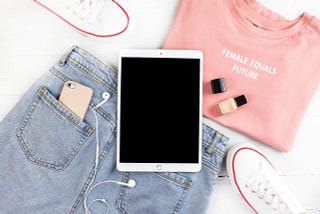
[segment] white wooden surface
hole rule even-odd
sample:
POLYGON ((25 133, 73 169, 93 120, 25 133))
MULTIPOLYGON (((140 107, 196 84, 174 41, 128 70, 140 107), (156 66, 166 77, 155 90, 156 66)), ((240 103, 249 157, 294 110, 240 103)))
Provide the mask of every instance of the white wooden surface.
MULTIPOLYGON (((7 1, 1 0, 0 6, 0 120, 5 116, 31 84, 51 66, 58 58, 63 53, 74 44, 84 48, 93 53, 104 62, 117 67, 117 54, 119 49, 126 48, 159 48, 169 29, 180 0, 137 0, 133 1, 125 0, 118 1, 129 11, 131 21, 128 31, 124 34, 115 38, 97 39, 84 37, 30 0, 13 0, 7 1)), ((319 153, 320 147, 320 87, 316 93, 304 118, 296 138, 293 149, 287 153, 281 153, 261 144, 233 131, 206 120, 208 124, 223 132, 231 138, 232 144, 239 142, 253 142, 269 157, 294 193, 311 213, 320 213, 320 157, 319 153)), ((234 193, 229 182, 225 169, 223 169, 215 187, 215 191, 211 198, 208 213, 251 213, 243 201, 234 193)), ((288 18, 294 18, 306 10, 313 14, 320 13, 320 0, 258 0, 267 6, 288 18)), ((118 23, 114 20, 113 24, 118 23)))

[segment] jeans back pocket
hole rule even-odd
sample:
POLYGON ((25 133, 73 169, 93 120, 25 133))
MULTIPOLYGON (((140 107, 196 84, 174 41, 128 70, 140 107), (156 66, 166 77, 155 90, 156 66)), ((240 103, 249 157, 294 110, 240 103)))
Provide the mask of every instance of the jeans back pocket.
POLYGON ((136 186, 133 188, 128 188, 124 186, 120 187, 120 193, 118 199, 118 210, 121 214, 136 213, 168 214, 174 214, 179 212, 193 183, 193 179, 181 173, 166 172, 160 173, 143 172, 133 173, 126 172, 124 176, 123 182, 127 182, 131 179, 136 180, 136 186))
POLYGON ((38 91, 27 111, 19 127, 16 135, 19 143, 25 154, 28 160, 35 164, 59 171, 65 168, 75 156, 90 135, 93 131, 92 126, 82 121, 56 99, 44 85, 38 91))

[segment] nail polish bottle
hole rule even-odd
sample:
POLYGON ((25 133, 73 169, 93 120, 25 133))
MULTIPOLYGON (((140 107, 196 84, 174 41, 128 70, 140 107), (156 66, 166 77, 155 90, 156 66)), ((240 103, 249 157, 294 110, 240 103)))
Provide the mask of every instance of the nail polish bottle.
POLYGON ((219 78, 211 80, 211 89, 213 94, 223 93, 223 92, 227 91, 226 82, 225 84, 225 79, 223 78, 219 78))
POLYGON ((243 95, 242 95, 235 98, 230 98, 218 104, 218 108, 221 114, 226 114, 234 111, 239 107, 247 103, 246 97, 243 95))

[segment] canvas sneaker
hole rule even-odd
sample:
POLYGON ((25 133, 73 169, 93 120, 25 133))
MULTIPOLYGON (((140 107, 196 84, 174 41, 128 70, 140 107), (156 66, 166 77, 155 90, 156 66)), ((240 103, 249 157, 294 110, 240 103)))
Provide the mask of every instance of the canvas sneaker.
POLYGON ((125 9, 115 0, 32 0, 48 10, 71 26, 79 32, 88 36, 99 37, 110 37, 118 35, 124 32, 128 28, 129 22, 129 16, 125 9))
POLYGON ((226 167, 231 183, 235 190, 241 197, 252 209, 255 213, 264 214, 304 214, 308 212, 304 209, 300 202, 295 198, 276 171, 274 167, 264 154, 263 155, 253 144, 237 144, 228 151, 226 167))

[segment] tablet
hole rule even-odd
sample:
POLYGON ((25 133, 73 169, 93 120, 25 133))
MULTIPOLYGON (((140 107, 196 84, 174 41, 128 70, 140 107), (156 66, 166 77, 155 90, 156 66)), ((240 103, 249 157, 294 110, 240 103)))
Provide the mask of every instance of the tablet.
POLYGON ((121 50, 119 56, 117 124, 117 169, 120 171, 153 171, 176 172, 193 172, 200 171, 201 165, 202 108, 202 52, 197 50, 121 50))

